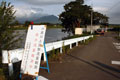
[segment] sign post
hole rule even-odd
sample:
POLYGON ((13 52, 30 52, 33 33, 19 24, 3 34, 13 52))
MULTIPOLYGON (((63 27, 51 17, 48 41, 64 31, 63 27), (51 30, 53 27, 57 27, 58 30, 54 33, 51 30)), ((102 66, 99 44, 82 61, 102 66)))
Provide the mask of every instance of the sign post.
POLYGON ((30 75, 36 77, 36 80, 39 73, 39 70, 40 68, 45 69, 47 69, 49 73, 49 67, 47 57, 46 49, 45 44, 45 42, 44 37, 45 39, 46 26, 44 25, 33 25, 29 26, 26 40, 24 52, 21 65, 21 73, 23 74, 30 75), (43 53, 46 57, 47 65, 47 67, 40 67, 41 59, 43 53))

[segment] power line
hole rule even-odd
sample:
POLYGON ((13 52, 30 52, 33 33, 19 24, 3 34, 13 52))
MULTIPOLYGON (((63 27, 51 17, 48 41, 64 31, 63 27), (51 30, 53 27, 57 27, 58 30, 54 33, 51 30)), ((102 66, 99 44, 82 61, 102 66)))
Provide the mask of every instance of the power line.
POLYGON ((120 1, 116 3, 106 11, 106 14, 108 14, 108 12, 109 12, 113 9, 119 5, 120 1))

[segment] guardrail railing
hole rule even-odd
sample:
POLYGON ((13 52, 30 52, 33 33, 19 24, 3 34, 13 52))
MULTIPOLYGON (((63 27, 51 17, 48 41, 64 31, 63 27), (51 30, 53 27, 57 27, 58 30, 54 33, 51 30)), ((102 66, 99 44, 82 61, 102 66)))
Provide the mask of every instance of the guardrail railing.
MULTIPOLYGON (((22 60, 22 57, 24 49, 16 49, 14 50, 3 50, 2 53, 2 63, 10 65, 9 66, 9 73, 12 74, 13 72, 13 67, 12 63, 18 62, 22 60)), ((87 40, 88 39, 91 37, 93 37, 93 35, 89 35, 91 36, 86 36, 72 39, 64 40, 55 42, 47 43, 45 44, 46 48, 46 50, 47 52, 52 50, 55 49, 59 49, 60 47, 60 52, 61 54, 63 50, 62 47, 65 46, 70 45, 70 49, 72 49, 72 44, 76 43, 76 46, 78 46, 78 42, 87 40)), ((46 61, 45 57, 44 60, 45 61, 46 61)))

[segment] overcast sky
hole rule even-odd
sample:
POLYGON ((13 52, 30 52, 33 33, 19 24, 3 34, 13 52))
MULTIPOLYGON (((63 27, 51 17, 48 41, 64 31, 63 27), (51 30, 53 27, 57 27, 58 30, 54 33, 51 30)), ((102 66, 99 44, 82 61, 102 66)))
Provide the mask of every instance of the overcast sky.
MULTIPOLYGON (((15 15, 19 18, 24 18, 24 17, 28 18, 32 16, 38 17, 48 15, 54 15, 58 16, 62 11, 64 11, 63 7, 65 4, 70 2, 71 1, 75 1, 73 0, 5 0, 11 2, 11 4, 13 4, 15 8, 15 10, 17 10, 16 14, 15 15)), ((87 4, 93 6, 94 11, 98 11, 99 12, 107 15, 107 17, 108 15, 110 19, 109 20, 110 23, 116 24, 120 24, 120 7, 119 3, 120 5, 120 0, 85 0, 85 4, 87 4)))

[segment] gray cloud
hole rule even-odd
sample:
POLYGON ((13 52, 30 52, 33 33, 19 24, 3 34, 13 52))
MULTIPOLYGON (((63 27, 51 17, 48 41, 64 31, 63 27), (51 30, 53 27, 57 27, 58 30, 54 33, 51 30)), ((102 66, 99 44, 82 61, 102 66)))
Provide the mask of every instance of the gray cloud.
POLYGON ((113 8, 109 10, 108 15, 110 18, 110 23, 120 24, 120 9, 119 11, 120 5, 116 5, 114 6, 113 7, 113 8))
POLYGON ((23 22, 27 20, 32 21, 30 20, 35 20, 43 16, 49 15, 41 12, 43 12, 43 9, 38 7, 35 7, 31 6, 33 7, 23 6, 18 6, 20 7, 15 7, 16 12, 17 11, 15 15, 17 20, 20 20, 18 21, 23 22))
POLYGON ((16 1, 21 1, 27 3, 27 4, 38 5, 48 5, 59 4, 63 4, 67 3, 71 1, 76 1, 74 0, 18 0, 16 1))
MULTIPOLYGON (((26 5, 27 8, 28 6, 32 8, 29 9, 28 7, 27 9, 23 7, 24 8, 20 7, 19 10, 18 14, 17 12, 18 17, 25 17, 36 16, 37 14, 42 14, 42 12, 48 14, 56 14, 56 13, 58 14, 63 11, 63 9, 59 9, 59 12, 58 10, 57 12, 58 8, 63 8, 64 3, 65 4, 70 2, 71 1, 76 1, 74 0, 14 0, 16 4, 17 3, 18 4, 19 2, 22 6, 24 3, 24 7, 26 5), (56 5, 56 7, 54 6, 52 5, 56 5), (62 6, 58 6, 58 5, 62 5, 62 6)), ((120 7, 119 3, 120 5, 120 0, 85 0, 85 4, 91 5, 92 3, 93 5, 94 10, 104 14, 107 14, 108 17, 110 17, 110 23, 118 23, 119 25, 120 21, 119 23, 120 19, 120 12, 119 7, 120 7)), ((37 15, 39 16, 41 15, 37 15)))
POLYGON ((39 7, 35 8, 37 7, 31 7, 32 10, 33 8, 33 10, 41 12, 44 11, 42 8, 37 8, 39 7))
POLYGON ((112 24, 120 24, 120 9, 119 11, 120 6, 119 3, 120 5, 120 0, 110 0, 112 1, 108 0, 90 0, 89 2, 90 6, 92 2, 93 4, 93 6, 94 10, 104 14, 108 16, 109 18, 109 22, 112 24))

